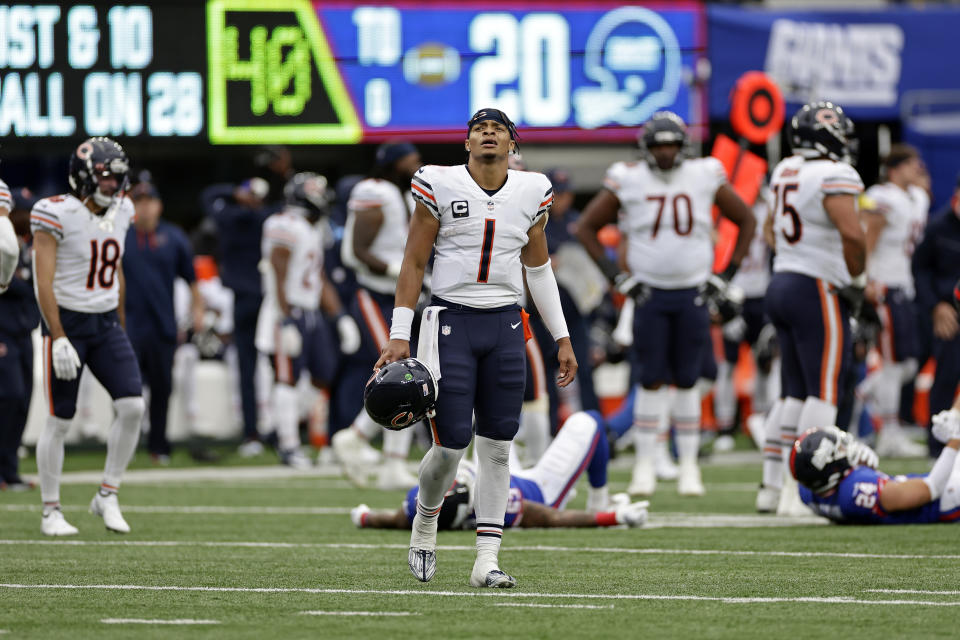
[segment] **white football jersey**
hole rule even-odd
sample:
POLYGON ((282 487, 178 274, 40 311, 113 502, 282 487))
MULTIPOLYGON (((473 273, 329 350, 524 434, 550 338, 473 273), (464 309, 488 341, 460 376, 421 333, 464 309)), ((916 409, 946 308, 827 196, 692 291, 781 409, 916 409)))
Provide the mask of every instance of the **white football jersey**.
POLYGON ((134 216, 133 202, 127 197, 117 200, 101 215, 95 215, 77 198, 69 193, 43 199, 36 203, 31 214, 31 228, 33 232, 43 231, 53 236, 58 244, 53 289, 58 305, 64 309, 87 313, 102 313, 117 309, 119 302, 119 279, 116 272, 121 268, 127 231, 134 216))
MULTIPOLYGON (((356 211, 374 208, 379 208, 383 215, 383 221, 369 249, 374 256, 386 264, 398 263, 402 262, 409 226, 409 219, 413 206, 413 201, 409 191, 405 195, 392 183, 386 180, 374 179, 367 179, 358 183, 351 192, 347 207, 348 213, 345 225, 342 253, 345 257, 344 262, 350 266, 355 266, 351 262, 357 263, 352 253, 353 232, 356 211)), ((367 289, 388 295, 395 292, 396 280, 384 274, 374 274, 365 269, 362 264, 356 264, 357 281, 367 289)))
POLYGON ((297 212, 285 210, 268 217, 263 226, 261 249, 261 271, 263 275, 263 299, 259 312, 255 340, 256 348, 264 353, 274 353, 275 326, 283 319, 277 297, 277 287, 282 285, 289 305, 313 312, 319 308, 322 291, 323 237, 319 226, 311 223, 297 212), (285 282, 278 283, 270 263, 270 255, 275 247, 283 247, 290 251, 285 282))
POLYGON ((411 181, 413 197, 424 205, 440 222, 435 248, 432 282, 432 294, 447 301, 477 308, 493 308, 518 303, 523 290, 523 281, 520 251, 528 243, 528 230, 547 215, 553 200, 552 184, 542 173, 509 170, 506 182, 495 194, 489 195, 476 183, 465 165, 447 166, 430 165, 421 168, 411 181))
POLYGON ((753 212, 757 222, 754 235, 746 255, 743 259, 737 272, 730 283, 742 289, 746 298, 761 298, 765 295, 771 276, 770 249, 763 235, 764 221, 771 215, 772 195, 768 189, 763 189, 759 195, 753 207, 753 212))
POLYGON ((6 208, 8 212, 13 210, 13 203, 10 190, 7 184, 2 180, 0 180, 0 207, 6 208))
POLYGON ((905 190, 890 182, 871 186, 865 194, 875 203, 877 213, 885 218, 886 224, 881 231, 874 249, 868 260, 867 269, 869 278, 890 287, 903 288, 911 297, 914 291, 911 260, 915 247, 922 237, 928 216, 929 198, 925 190, 912 185, 905 190))
POLYGON ((714 255, 712 234, 714 227, 712 212, 716 191, 726 182, 726 174, 719 160, 710 157, 686 160, 670 172, 653 171, 646 162, 617 162, 608 169, 603 185, 616 195, 626 216, 620 228, 625 228, 628 237, 627 264, 632 274, 653 287, 663 289, 681 289, 695 287, 705 282, 711 272, 714 255))
POLYGON ((825 211, 822 200, 829 195, 844 194, 857 195, 863 191, 863 184, 855 169, 848 164, 829 160, 808 160, 796 155, 783 159, 774 170, 770 183, 776 203, 774 225, 776 248, 774 271, 798 273, 821 279, 840 287, 850 284, 851 276, 844 262, 841 235, 825 211))

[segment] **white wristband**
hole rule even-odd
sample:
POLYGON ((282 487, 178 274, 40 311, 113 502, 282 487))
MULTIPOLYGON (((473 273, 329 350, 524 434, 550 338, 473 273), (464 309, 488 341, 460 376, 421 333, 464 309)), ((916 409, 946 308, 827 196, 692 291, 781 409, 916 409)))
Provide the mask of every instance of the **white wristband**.
POLYGON ((394 307, 393 311, 390 335, 391 340, 396 339, 409 341, 411 336, 412 325, 415 313, 413 309, 405 307, 394 307))
POLYGON ((395 280, 398 279, 401 269, 401 263, 399 262, 388 263, 385 273, 385 275, 395 280))
POLYGON ((535 305, 545 325, 555 340, 570 336, 563 313, 556 280, 549 259, 546 263, 538 267, 525 267, 529 291, 535 305))

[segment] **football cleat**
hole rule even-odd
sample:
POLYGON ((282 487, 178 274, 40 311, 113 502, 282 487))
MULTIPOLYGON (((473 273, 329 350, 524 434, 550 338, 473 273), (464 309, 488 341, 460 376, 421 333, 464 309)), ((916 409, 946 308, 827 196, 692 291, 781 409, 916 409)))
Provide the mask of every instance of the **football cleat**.
POLYGON ((797 481, 791 476, 784 477, 784 484, 781 490, 779 502, 776 511, 776 515, 784 517, 801 517, 811 515, 811 511, 801 500, 797 481))
POLYGON ((105 525, 107 529, 119 533, 129 533, 131 529, 123 517, 119 507, 118 499, 116 493, 111 493, 104 495, 98 491, 95 495, 90 504, 90 513, 103 518, 105 525))
POLYGON ((671 455, 666 441, 659 441, 656 447, 655 454, 655 469, 656 479, 668 481, 676 480, 679 474, 679 470, 671 455))
POLYGON ((49 512, 42 516, 41 525, 41 530, 44 535, 49 536, 70 536, 78 534, 78 529, 67 522, 64 517, 59 507, 49 511, 49 512))
POLYGON ((393 457, 387 457, 377 471, 377 488, 383 490, 396 490, 400 489, 405 490, 418 485, 419 481, 418 477, 410 473, 407 469, 405 460, 393 457))
POLYGON ((704 495, 705 491, 702 481, 699 467, 694 460, 681 463, 679 470, 678 485, 678 494, 682 496, 691 496, 695 497, 704 495))
POLYGON ((638 458, 633 468, 631 483, 626 491, 631 495, 649 496, 654 493, 657 481, 653 460, 648 457, 638 458))
POLYGON ((769 487, 761 485, 758 491, 755 504, 758 513, 776 513, 780 498, 780 489, 773 487, 769 487))
POLYGON ((262 454, 264 450, 263 444, 258 440, 251 439, 242 443, 238 448, 238 455, 242 458, 249 458, 258 456, 262 454))
POLYGON ((486 571, 479 570, 475 567, 470 579, 470 586, 482 588, 512 588, 516 586, 517 582, 515 578, 498 569, 486 571))
POLYGON ((417 579, 422 582, 427 582, 431 580, 436 572, 437 560, 435 550, 430 550, 410 547, 408 553, 408 565, 410 570, 417 579))
POLYGON ((299 448, 278 451, 281 462, 285 465, 299 471, 309 470, 312 466, 312 462, 308 456, 299 448))
POLYGON ((342 467, 345 474, 352 483, 359 487, 364 487, 368 485, 368 474, 380 459, 380 454, 363 438, 352 428, 345 428, 335 433, 331 440, 333 450, 342 467))

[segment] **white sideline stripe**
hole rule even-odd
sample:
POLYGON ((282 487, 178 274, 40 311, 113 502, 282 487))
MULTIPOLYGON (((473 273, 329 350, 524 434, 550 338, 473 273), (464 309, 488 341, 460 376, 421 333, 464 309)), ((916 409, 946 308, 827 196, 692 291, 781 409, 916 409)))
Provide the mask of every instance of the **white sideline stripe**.
POLYGON ((302 588, 265 587, 261 588, 243 587, 175 586, 126 585, 8 584, 0 583, 0 588, 16 589, 158 591, 212 592, 221 593, 288 593, 419 596, 462 597, 541 598, 678 601, 714 601, 731 604, 809 603, 828 604, 884 605, 960 606, 960 602, 948 602, 905 600, 859 600, 850 596, 818 597, 740 597, 652 594, 586 594, 564 593, 529 593, 499 590, 469 591, 448 591, 302 588))
POLYGON ((877 593, 902 594, 944 595, 960 595, 960 590, 925 590, 903 589, 869 589, 864 592, 877 593))
POLYGON ((300 615, 323 616, 388 616, 397 617, 417 615, 422 615, 416 612, 388 612, 366 611, 329 611, 309 610, 299 612, 300 615))
POLYGON ((510 607, 548 608, 590 609, 613 609, 615 605, 581 605, 577 604, 573 605, 569 604, 550 604, 528 603, 497 603, 493 606, 510 607))
MULTIPOLYGON (((720 527, 741 528, 752 528, 787 527, 830 524, 827 519, 814 515, 790 518, 779 518, 772 516, 737 514, 713 514, 675 513, 666 512, 652 515, 646 527, 651 529, 664 528, 716 528, 720 527)), ((161 514, 244 515, 308 515, 337 516, 350 514, 350 507, 320 507, 222 506, 124 505, 123 511, 129 513, 161 514)), ((36 504, 9 504, 0 506, 0 510, 16 512, 40 512, 43 506, 36 504)), ((62 510, 68 512, 87 511, 88 505, 63 505, 62 510)))
MULTIPOLYGON (((266 506, 248 507, 198 506, 128 505, 124 505, 122 509, 125 513, 196 514, 231 514, 254 515, 346 515, 350 513, 350 508, 346 507, 270 507, 266 506)), ((3 505, 3 510, 21 512, 38 512, 42 511, 42 505, 13 505, 3 505)), ((60 510, 67 511, 87 511, 88 507, 80 505, 63 505, 60 510)))
POLYGON ((189 619, 147 619, 125 618, 106 618, 99 621, 104 624, 146 624, 169 625, 207 625, 220 624, 218 620, 189 619))
MULTIPOLYGON (((659 555, 695 555, 812 558, 871 559, 892 560, 960 560, 960 554, 893 554, 783 551, 771 550, 767 551, 707 549, 633 548, 615 547, 575 547, 532 545, 503 545, 501 550, 513 552, 557 552, 659 555)), ((254 542, 248 541, 157 541, 111 540, 39 539, 0 539, 0 545, 111 546, 148 547, 200 547, 297 549, 408 550, 408 544, 324 543, 254 542)), ((466 551, 475 552, 475 545, 437 545, 437 551, 466 551)))

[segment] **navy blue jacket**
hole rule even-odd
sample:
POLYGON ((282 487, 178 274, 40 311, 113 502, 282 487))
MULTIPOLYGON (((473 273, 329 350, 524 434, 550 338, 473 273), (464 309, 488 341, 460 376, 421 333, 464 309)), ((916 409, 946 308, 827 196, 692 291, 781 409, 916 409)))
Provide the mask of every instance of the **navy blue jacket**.
POLYGON ((26 245, 21 249, 18 267, 6 292, 0 295, 0 333, 13 337, 22 336, 29 336, 30 332, 37 327, 40 321, 40 312, 34 295, 30 246, 26 245))
POLYGON ((123 264, 126 287, 125 311, 127 332, 133 337, 155 337, 169 341, 175 340, 177 333, 173 294, 175 278, 180 277, 190 283, 195 281, 192 252, 187 237, 180 228, 160 220, 156 230, 151 233, 138 231, 134 225, 130 227, 126 237, 123 264))
POLYGON ((912 264, 916 290, 916 301, 920 309, 929 314, 940 301, 952 302, 952 291, 960 276, 960 218, 952 213, 944 215, 932 217, 925 230, 925 236, 913 255, 912 264))
POLYGON ((206 188, 201 195, 201 202, 204 212, 216 222, 218 235, 220 276, 223 284, 238 294, 261 295, 261 276, 258 269, 261 248, 262 226, 267 217, 274 211, 275 207, 255 209, 237 203, 233 196, 234 185, 226 184, 218 184, 206 188))

